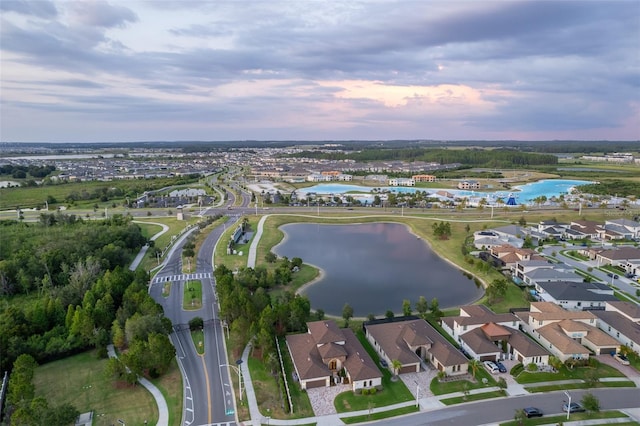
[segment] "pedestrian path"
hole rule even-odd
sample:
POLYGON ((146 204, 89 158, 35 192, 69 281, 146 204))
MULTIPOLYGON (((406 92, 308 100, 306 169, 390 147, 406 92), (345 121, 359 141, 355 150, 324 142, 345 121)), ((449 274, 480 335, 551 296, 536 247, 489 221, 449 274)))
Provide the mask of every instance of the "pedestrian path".
MULTIPOLYGON (((158 420, 157 425, 162 426, 167 426, 169 423, 169 413, 167 404, 165 399, 160 390, 152 383, 148 380, 142 377, 138 377, 138 382, 149 391, 155 400, 156 404, 158 408, 158 420)), ((117 358, 114 346, 111 344, 107 346, 107 351, 110 358, 117 358)))
POLYGON ((177 275, 157 276, 152 279, 152 284, 170 282, 178 282, 194 280, 203 279, 210 279, 213 277, 212 273, 194 273, 192 274, 181 274, 177 275))

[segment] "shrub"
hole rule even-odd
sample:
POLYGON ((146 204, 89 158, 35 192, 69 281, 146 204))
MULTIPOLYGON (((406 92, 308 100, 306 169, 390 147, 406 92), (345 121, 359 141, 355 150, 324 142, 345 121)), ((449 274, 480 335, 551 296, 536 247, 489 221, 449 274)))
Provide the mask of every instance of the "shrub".
POLYGON ((527 365, 527 371, 532 372, 534 372, 538 370, 538 366, 534 363, 531 363, 527 365))
POLYGON ((515 377, 519 375, 520 373, 524 371, 524 367, 522 363, 519 363, 512 367, 510 374, 515 377))

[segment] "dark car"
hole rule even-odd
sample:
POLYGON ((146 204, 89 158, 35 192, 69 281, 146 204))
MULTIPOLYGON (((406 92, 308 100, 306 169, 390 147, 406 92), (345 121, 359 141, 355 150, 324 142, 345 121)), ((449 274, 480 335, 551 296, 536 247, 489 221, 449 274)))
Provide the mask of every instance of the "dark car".
POLYGON ((388 363, 384 359, 380 359, 380 364, 383 368, 387 368, 388 367, 388 363))
POLYGON ((543 412, 539 409, 535 407, 527 407, 523 409, 523 410, 527 418, 537 417, 541 417, 543 416, 543 412))
POLYGON ((498 367, 500 373, 505 373, 507 372, 507 368, 504 365, 504 364, 499 361, 497 361, 496 364, 498 367))
POLYGON ((586 410, 580 404, 573 402, 570 405, 566 404, 563 405, 562 410, 564 412, 576 413, 577 412, 585 412, 586 410))

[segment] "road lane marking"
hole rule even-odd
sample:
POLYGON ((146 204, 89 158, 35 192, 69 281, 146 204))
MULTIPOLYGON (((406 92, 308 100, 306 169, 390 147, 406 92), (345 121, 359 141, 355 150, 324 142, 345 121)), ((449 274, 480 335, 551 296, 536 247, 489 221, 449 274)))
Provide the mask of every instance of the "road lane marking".
POLYGON ((206 363, 204 359, 204 356, 201 356, 205 377, 205 379, 207 390, 208 413, 208 422, 211 423, 212 421, 212 410, 211 393, 209 377, 207 368, 206 363))

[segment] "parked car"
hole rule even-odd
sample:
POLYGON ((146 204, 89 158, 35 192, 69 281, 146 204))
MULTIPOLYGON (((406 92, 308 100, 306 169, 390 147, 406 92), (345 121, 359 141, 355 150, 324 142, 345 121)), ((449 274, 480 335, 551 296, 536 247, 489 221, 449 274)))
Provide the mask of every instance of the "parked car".
POLYGON ((497 365, 494 362, 490 361, 484 361, 484 363, 483 363, 486 369, 492 374, 497 374, 499 373, 499 369, 497 365))
POLYGON ((523 410, 527 418, 537 417, 541 417, 543 416, 543 412, 538 408, 534 407, 525 407, 523 410))
POLYGON ((495 363, 498 368, 500 373, 505 373, 507 372, 507 368, 506 367, 502 362, 499 361, 495 363))
POLYGON ((563 405, 562 410, 564 412, 568 412, 572 413, 579 412, 584 412, 586 411, 584 407, 583 407, 578 403, 572 402, 570 405, 566 404, 563 405))
POLYGON ((380 359, 380 364, 383 368, 387 368, 388 366, 388 364, 386 360, 382 359, 380 359))
POLYGON ((614 353, 614 359, 620 363, 624 365, 629 365, 630 363, 627 357, 620 353, 616 353, 615 355, 614 353))

